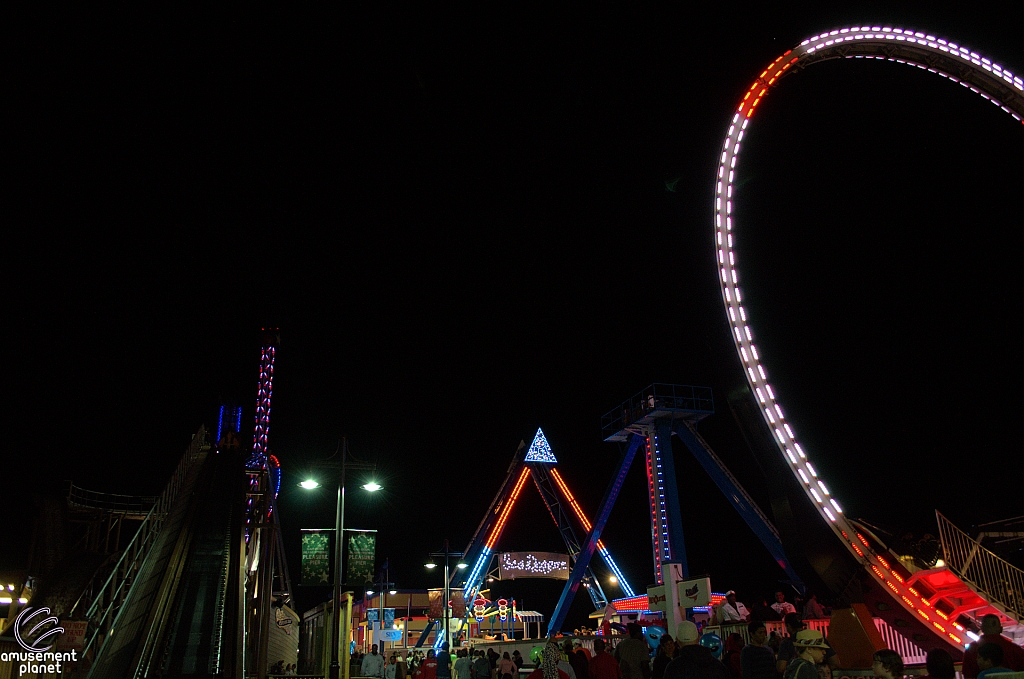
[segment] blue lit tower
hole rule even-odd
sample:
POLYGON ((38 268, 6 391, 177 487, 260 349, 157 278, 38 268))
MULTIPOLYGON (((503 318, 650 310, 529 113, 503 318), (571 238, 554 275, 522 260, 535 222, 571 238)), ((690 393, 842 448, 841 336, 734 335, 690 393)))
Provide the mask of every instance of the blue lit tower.
POLYGON ((784 551, 776 528, 695 429, 697 423, 714 412, 711 388, 655 383, 602 417, 602 429, 606 441, 639 441, 645 452, 650 508, 655 576, 658 584, 664 584, 663 563, 676 562, 681 564, 683 575, 688 577, 688 571, 673 453, 673 435, 685 445, 792 581, 801 582, 784 551))

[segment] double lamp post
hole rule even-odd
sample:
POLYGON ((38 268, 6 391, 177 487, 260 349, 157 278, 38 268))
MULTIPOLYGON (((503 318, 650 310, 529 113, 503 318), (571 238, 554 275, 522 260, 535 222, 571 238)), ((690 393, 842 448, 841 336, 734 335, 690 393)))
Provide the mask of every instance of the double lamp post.
POLYGON ((463 561, 464 553, 450 550, 448 539, 445 538, 443 551, 429 553, 430 559, 424 566, 429 569, 433 569, 437 567, 436 559, 444 558, 443 616, 445 641, 451 649, 450 606, 451 593, 450 558, 459 558, 455 567, 461 571, 469 566, 463 561))
MULTIPOLYGON (((342 551, 344 535, 344 513, 346 468, 358 470, 376 470, 376 465, 357 461, 348 462, 347 441, 343 438, 340 463, 327 461, 316 464, 315 469, 340 470, 337 492, 334 556, 334 568, 332 618, 330 679, 341 679, 341 666, 339 658, 339 650, 342 643, 340 606, 342 578, 342 551)), ((383 488, 373 480, 360 486, 371 493, 383 488)), ((323 485, 314 480, 306 480, 299 485, 306 489, 313 489, 323 485)))

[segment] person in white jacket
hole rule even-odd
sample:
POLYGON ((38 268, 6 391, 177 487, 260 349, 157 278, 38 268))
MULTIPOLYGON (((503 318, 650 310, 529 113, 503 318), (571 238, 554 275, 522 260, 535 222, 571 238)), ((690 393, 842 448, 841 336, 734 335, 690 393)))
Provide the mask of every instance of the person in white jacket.
POLYGON ((385 667, 384 657, 378 653, 378 647, 375 643, 371 648, 371 652, 364 656, 361 664, 360 675, 364 677, 373 677, 383 679, 384 675, 384 665, 385 667))
POLYGON ((729 590, 726 594, 726 601, 722 602, 719 607, 721 622, 749 622, 750 618, 749 612, 743 603, 737 601, 735 591, 729 590))

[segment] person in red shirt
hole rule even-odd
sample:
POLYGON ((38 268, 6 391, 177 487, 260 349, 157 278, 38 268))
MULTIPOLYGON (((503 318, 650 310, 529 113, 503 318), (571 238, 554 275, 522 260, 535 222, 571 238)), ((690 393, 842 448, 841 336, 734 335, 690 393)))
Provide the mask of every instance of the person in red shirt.
POLYGON ((1017 672, 1024 671, 1024 648, 1015 644, 1009 639, 1001 635, 1002 629, 1000 618, 994 614, 987 614, 982 619, 982 637, 976 642, 972 643, 966 651, 964 656, 962 673, 965 679, 976 679, 980 671, 978 665, 978 647, 984 643, 995 643, 1003 647, 1003 665, 1013 671, 1017 672))
POLYGON ((436 679, 438 663, 436 657, 435 651, 431 648, 427 653, 426 659, 420 665, 417 669, 414 675, 414 679, 436 679))
POLYGON ((588 674, 591 679, 621 679, 621 673, 619 664, 611 654, 605 651, 606 644, 603 639, 598 638, 594 640, 594 655, 590 660, 588 666, 588 674))

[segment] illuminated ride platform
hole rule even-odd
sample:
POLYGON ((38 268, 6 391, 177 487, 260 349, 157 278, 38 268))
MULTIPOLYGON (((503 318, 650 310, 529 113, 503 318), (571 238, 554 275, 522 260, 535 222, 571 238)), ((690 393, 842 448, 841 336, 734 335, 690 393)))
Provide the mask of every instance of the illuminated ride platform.
MULTIPOLYGON (((584 535, 594 535, 594 526, 572 493, 565 479, 557 469, 557 460, 542 430, 538 429, 528 449, 522 441, 515 453, 502 484, 464 552, 470 566, 466 579, 460 582, 460 571, 452 573, 451 587, 462 587, 467 604, 473 604, 485 580, 497 576, 492 563, 497 555, 496 547, 515 505, 528 481, 532 481, 565 544, 573 571, 571 577, 573 595, 582 583, 596 610, 609 604, 599 579, 590 566, 590 557, 596 550, 609 572, 614 575, 623 591, 631 597, 636 594, 601 540, 595 539, 585 561, 581 561, 583 549, 577 529, 582 530, 584 535)), ((468 615, 457 622, 454 634, 458 634, 467 627, 470 619, 468 615)))

